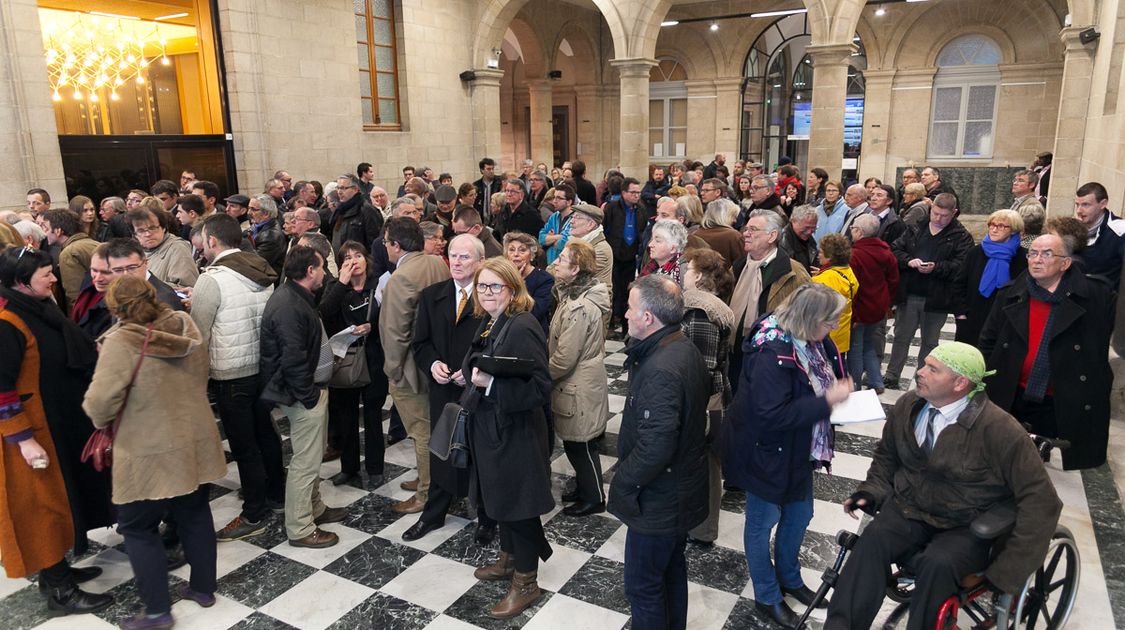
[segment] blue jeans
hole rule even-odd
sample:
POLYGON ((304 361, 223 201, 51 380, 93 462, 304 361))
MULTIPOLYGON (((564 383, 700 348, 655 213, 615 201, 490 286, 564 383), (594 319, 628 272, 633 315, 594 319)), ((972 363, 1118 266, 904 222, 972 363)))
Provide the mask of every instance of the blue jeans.
POLYGON ((847 365, 849 374, 858 389, 863 384, 862 377, 866 371, 868 386, 873 389, 883 387, 884 385, 875 334, 881 322, 870 324, 857 324, 852 329, 850 350, 847 356, 847 365))
POLYGON ((744 543, 750 576, 754 587, 754 597, 757 602, 766 605, 778 604, 783 599, 780 586, 794 590, 804 585, 800 572, 799 551, 813 511, 813 500, 811 490, 808 498, 780 505, 770 503, 747 491, 744 543), (776 524, 777 530, 774 542, 774 561, 771 562, 770 547, 770 534, 776 524))
POLYGON ((686 628, 688 601, 686 558, 684 554, 686 539, 684 535, 661 536, 641 534, 629 529, 626 536, 625 551, 624 588, 631 607, 633 630, 682 630, 686 628))

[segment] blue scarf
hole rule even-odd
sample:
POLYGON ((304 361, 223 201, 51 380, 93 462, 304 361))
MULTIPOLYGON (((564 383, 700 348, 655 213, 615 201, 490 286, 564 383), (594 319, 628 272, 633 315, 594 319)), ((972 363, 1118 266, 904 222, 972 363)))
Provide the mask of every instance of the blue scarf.
POLYGON ((1018 232, 1013 232, 1007 241, 1000 243, 993 242, 987 234, 981 244, 983 250, 987 258, 986 264, 979 283, 979 293, 986 298, 991 297, 996 289, 1010 281, 1010 262, 1020 246, 1020 238, 1018 232))

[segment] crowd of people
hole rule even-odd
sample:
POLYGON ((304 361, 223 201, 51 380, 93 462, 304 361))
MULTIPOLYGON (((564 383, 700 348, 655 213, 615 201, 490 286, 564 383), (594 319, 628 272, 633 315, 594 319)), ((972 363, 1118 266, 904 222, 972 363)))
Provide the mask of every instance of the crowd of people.
POLYGON ((859 389, 904 388, 903 369, 913 359, 917 386, 891 409, 869 474, 844 507, 879 513, 843 573, 825 627, 869 627, 880 602, 879 571, 918 549, 919 600, 909 626, 921 629, 965 572, 984 569, 996 586, 1013 589, 1033 568, 1059 514, 1059 502, 1025 430, 1070 441, 1063 468, 1089 468, 1106 461, 1111 374, 1108 362, 1125 238, 1125 221, 1109 212, 1106 188, 1092 181, 1076 190, 1074 216, 1044 217, 1050 159, 1014 175, 1012 205, 988 214, 988 233, 978 242, 958 219, 960 200, 937 168, 906 168, 899 189, 873 178, 847 186, 816 167, 805 175, 786 159, 773 172, 717 154, 713 161, 651 165, 644 181, 611 169, 595 184, 580 160, 551 169, 524 160, 521 172, 498 174, 494 159, 479 160, 480 179, 455 187, 452 176, 407 165, 395 197, 377 185, 368 162, 325 186, 278 171, 259 194, 227 196, 192 172, 97 202, 81 196, 56 209, 45 189, 29 190, 26 211, 0 213, 0 421, 5 447, 0 555, 9 577, 37 574, 49 608, 60 613, 94 612, 112 605, 112 597, 79 588, 102 570, 69 566, 67 552, 83 553, 88 530, 117 524, 145 607, 124 629, 172 627, 167 571, 187 562, 192 573, 177 595, 206 607, 215 603, 216 545, 265 533, 271 513, 282 514, 289 545, 319 549, 339 543, 322 525, 344 521, 350 507, 325 505, 319 490, 321 462, 340 459, 332 485, 383 486, 385 446, 410 438, 418 477, 400 484, 413 494, 390 509, 419 517, 401 537, 416 541, 441 527, 456 502, 468 498, 475 516, 474 541, 484 547, 499 538, 500 555, 474 577, 509 582, 507 594, 487 611, 498 620, 516 616, 541 597, 536 571, 553 554, 541 518, 555 508, 549 460, 557 440, 575 472, 562 512, 573 519, 609 511, 627 526, 624 585, 635 628, 684 628, 687 617, 686 544, 714 545, 724 488, 746 492, 745 553, 758 609, 784 627, 797 623, 786 596, 810 606, 814 595, 801 578, 799 551, 813 513, 813 473, 833 460, 832 410, 859 389), (608 493, 598 452, 610 416, 605 340, 624 340, 629 385, 608 493), (995 558, 966 532, 972 517, 1013 496, 1021 516, 1008 549, 995 558), (207 484, 226 475, 216 415, 238 470, 243 509, 217 533, 212 527, 207 484), (113 433, 113 465, 105 471, 81 462, 84 445, 97 429, 113 433), (293 456, 284 466, 277 417, 284 416, 293 456), (939 342, 948 317, 956 320, 956 342, 939 342), (383 407, 392 402, 389 433, 383 432, 383 407))

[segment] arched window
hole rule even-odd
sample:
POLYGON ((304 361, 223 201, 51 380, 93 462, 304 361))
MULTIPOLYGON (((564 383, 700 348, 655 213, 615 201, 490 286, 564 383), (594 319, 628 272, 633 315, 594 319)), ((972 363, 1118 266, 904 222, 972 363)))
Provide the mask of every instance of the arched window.
POLYGON ((992 156, 997 107, 997 96, 1000 79, 998 65, 1002 58, 998 46, 990 39, 982 35, 972 34, 958 37, 946 44, 938 55, 937 64, 939 68, 934 81, 928 152, 929 158, 988 158, 992 156))
POLYGON ((674 58, 660 58, 657 65, 650 70, 650 91, 649 140, 650 158, 684 158, 687 153, 687 89, 684 82, 688 79, 685 69, 674 58))

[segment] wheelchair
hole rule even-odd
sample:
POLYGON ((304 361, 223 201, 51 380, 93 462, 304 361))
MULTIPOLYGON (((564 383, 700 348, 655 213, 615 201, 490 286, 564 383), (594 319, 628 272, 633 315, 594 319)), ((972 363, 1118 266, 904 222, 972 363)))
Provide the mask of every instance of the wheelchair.
MULTIPOLYGON (((1052 536, 1045 558, 1018 593, 1002 593, 984 579, 983 573, 975 573, 963 578, 958 592, 947 599, 941 606, 934 630, 983 630, 990 629, 1013 630, 1056 630, 1064 627, 1073 609, 1079 586, 1081 562, 1078 548, 1072 533, 1060 524, 1052 536)), ((893 571, 887 585, 886 596, 898 604, 882 626, 883 630, 894 630, 907 614, 914 583, 914 578, 908 562, 893 571)), ((1016 513, 1014 504, 1008 503, 995 506, 977 517, 970 525, 971 533, 983 540, 998 540, 1007 535, 1015 525, 1016 513)), ((846 557, 858 539, 856 534, 841 529, 836 539, 840 549, 833 565, 825 570, 813 605, 808 607, 796 626, 797 630, 805 629, 809 614, 835 584, 846 557)), ((1067 442, 1030 434, 1041 456, 1046 462, 1052 449, 1069 447, 1067 442)))

